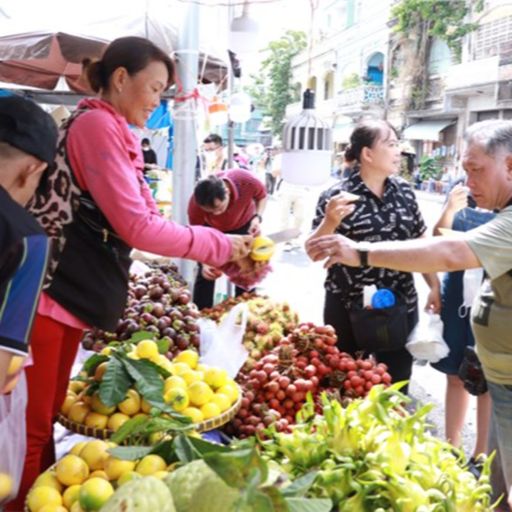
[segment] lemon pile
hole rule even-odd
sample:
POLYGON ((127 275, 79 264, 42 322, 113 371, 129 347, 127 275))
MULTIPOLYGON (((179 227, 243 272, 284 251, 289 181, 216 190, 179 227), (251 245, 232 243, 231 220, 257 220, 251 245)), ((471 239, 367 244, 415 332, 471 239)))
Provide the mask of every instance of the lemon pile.
POLYGON ((55 466, 40 475, 34 483, 27 497, 27 504, 30 512, 92 512, 100 510, 113 493, 116 488, 131 480, 149 475, 162 479, 166 477, 171 469, 162 457, 152 454, 135 461, 120 460, 109 454, 108 449, 115 446, 114 443, 97 440, 77 443, 68 454, 63 457, 55 466))
MULTIPOLYGON (((134 359, 148 359, 166 370, 172 375, 163 382, 163 400, 177 411, 191 418, 196 423, 218 416, 228 409, 237 401, 239 392, 238 387, 225 370, 199 364, 199 354, 193 350, 186 350, 180 353, 171 361, 159 353, 157 344, 152 340, 141 340, 127 355, 134 359)), ((130 418, 148 415, 152 406, 134 389, 129 389, 124 400, 115 406, 108 407, 101 401, 98 391, 91 394, 87 391, 90 383, 72 379, 68 387, 67 395, 61 407, 61 413, 71 421, 91 427, 116 431, 130 418)), ((109 361, 99 364, 95 372, 94 381, 101 382, 109 361)), ((108 356, 111 349, 107 346, 103 354, 108 356)))
POLYGON ((169 371, 173 375, 164 381, 164 400, 177 411, 191 418, 195 424, 218 416, 227 410, 237 401, 239 394, 238 386, 228 375, 224 369, 203 365, 198 362, 198 354, 191 350, 185 350, 177 355, 173 360, 169 371))

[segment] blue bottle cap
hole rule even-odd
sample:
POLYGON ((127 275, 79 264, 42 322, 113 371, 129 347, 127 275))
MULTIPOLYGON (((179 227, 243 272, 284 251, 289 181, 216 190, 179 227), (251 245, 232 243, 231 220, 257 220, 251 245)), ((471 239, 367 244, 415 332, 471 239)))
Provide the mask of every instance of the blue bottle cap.
POLYGON ((383 288, 374 293, 371 300, 371 304, 374 309, 378 309, 387 308, 394 306, 396 302, 395 295, 391 290, 383 288))

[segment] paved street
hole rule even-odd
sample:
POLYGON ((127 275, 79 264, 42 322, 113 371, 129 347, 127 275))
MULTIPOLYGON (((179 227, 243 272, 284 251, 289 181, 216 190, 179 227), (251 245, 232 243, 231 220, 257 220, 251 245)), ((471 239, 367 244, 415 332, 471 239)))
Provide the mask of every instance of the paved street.
MULTIPOLYGON (((274 272, 263 282, 260 291, 279 301, 286 301, 299 313, 301 320, 322 323, 322 312, 324 295, 323 284, 325 273, 321 265, 312 263, 303 250, 303 241, 301 240, 300 246, 286 252, 283 244, 279 245, 277 253, 273 259, 274 272)), ((445 383, 445 376, 428 366, 420 366, 415 364, 411 386, 411 393, 414 398, 422 402, 433 402, 436 406, 429 418, 439 435, 443 437, 444 427, 444 414, 443 410, 445 383)), ((444 198, 439 195, 422 192, 418 192, 418 200, 427 225, 431 228, 439 216, 444 198)), ((284 228, 279 224, 282 216, 278 197, 269 199, 263 227, 265 232, 269 233, 284 228)), ((475 405, 473 400, 467 419, 464 435, 464 446, 466 453, 471 453, 475 429, 475 405)), ((318 189, 308 193, 306 209, 309 213, 308 218, 304 220, 304 232, 308 231, 319 191, 318 189)), ((419 274, 416 280, 421 304, 425 304, 427 287, 419 274)))

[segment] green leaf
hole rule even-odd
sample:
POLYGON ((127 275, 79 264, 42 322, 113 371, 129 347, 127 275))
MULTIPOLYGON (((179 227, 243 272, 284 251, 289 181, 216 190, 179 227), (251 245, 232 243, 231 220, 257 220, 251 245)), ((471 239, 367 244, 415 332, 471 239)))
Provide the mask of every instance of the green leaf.
POLYGON ((151 404, 161 408, 165 407, 163 400, 163 381, 153 363, 144 359, 138 360, 131 359, 123 356, 120 360, 128 373, 135 383, 135 387, 140 394, 151 404))
POLYGON ((117 446, 119 447, 112 448, 108 450, 114 457, 123 460, 128 460, 133 461, 142 458, 147 455, 151 453, 154 447, 134 446, 117 446))
POLYGON ((94 354, 86 360, 83 366, 83 370, 85 370, 88 375, 93 375, 97 367, 101 363, 109 361, 110 358, 108 356, 100 354, 94 354))
POLYGON ((150 340, 154 340, 156 336, 156 333, 151 332, 147 331, 139 331, 134 333, 133 333, 131 337, 127 340, 127 343, 132 343, 136 344, 143 340, 150 339, 150 340))
POLYGON ((164 355, 169 351, 171 340, 169 337, 164 337, 164 338, 157 340, 156 343, 157 344, 159 353, 164 355))
POLYGON ((179 461, 174 446, 174 440, 166 440, 158 443, 152 448, 151 454, 155 454, 161 456, 166 462, 168 464, 179 461))
POLYGON ((173 441, 174 449, 179 460, 184 463, 192 462, 194 460, 201 459, 208 454, 217 453, 227 453, 232 451, 229 447, 209 442, 202 439, 180 434, 173 441))
POLYGON ((138 416, 131 419, 127 421, 115 432, 111 438, 112 441, 119 444, 126 440, 127 438, 135 435, 139 433, 144 431, 148 421, 147 417, 138 416))
POLYGON ((317 471, 312 471, 300 477, 295 480, 288 486, 283 488, 282 491, 283 495, 287 497, 303 497, 307 492, 310 488, 314 481, 318 473, 317 471))
POLYGON ((128 390, 132 384, 132 379, 121 362, 117 357, 112 357, 108 365, 99 388, 99 392, 100 400, 108 407, 117 405, 125 399, 128 390))
POLYGON ((286 498, 286 502, 288 506, 289 512, 330 512, 333 507, 333 502, 329 499, 319 499, 297 498, 286 498))
POLYGON ((87 396, 91 396, 98 390, 100 386, 100 382, 96 381, 94 381, 86 387, 85 393, 87 396))
MULTIPOLYGON (((266 488, 261 488, 258 492, 267 496, 271 503, 273 508, 271 509, 275 512, 289 512, 289 508, 287 502, 285 498, 279 489, 275 487, 264 487, 266 488)), ((259 510, 258 508, 254 510, 259 510)))
POLYGON ((241 489, 247 487, 249 479, 255 479, 259 485, 266 481, 268 474, 268 469, 265 462, 258 453, 256 448, 248 449, 232 450, 228 452, 220 453, 210 453, 203 456, 204 461, 230 486, 241 489))

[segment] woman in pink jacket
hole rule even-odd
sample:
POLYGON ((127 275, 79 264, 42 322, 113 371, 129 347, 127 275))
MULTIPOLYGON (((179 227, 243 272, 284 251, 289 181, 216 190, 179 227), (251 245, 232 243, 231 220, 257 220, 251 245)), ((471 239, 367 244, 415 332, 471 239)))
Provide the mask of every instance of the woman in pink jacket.
POLYGON ((54 462, 53 421, 64 399, 72 365, 83 330, 93 326, 108 330, 114 330, 126 304, 131 249, 136 248, 165 256, 187 258, 216 267, 248 255, 251 236, 228 236, 211 228, 182 226, 161 217, 143 177, 144 164, 139 142, 129 129, 128 124, 143 127, 152 112, 159 104, 161 95, 173 81, 174 67, 170 58, 147 39, 127 37, 112 41, 101 59, 87 67, 90 86, 100 97, 81 101, 72 116, 62 125, 55 170, 30 208, 53 240, 53 255, 35 323, 31 343, 34 365, 27 370, 29 400, 27 412, 28 446, 22 483, 18 498, 7 510, 21 510, 26 493, 36 477, 54 462))

